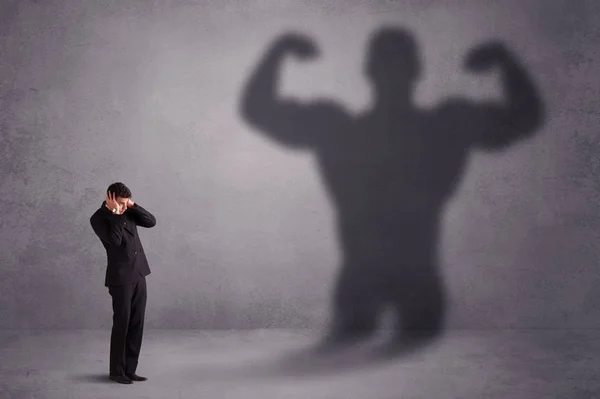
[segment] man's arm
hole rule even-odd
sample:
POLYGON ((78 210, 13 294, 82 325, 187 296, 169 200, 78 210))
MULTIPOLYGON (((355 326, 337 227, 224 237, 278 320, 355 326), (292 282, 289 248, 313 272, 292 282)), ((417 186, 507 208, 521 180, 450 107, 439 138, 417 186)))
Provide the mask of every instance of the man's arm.
POLYGON ((325 130, 330 130, 332 118, 335 118, 337 108, 323 102, 304 105, 296 101, 281 98, 276 91, 279 84, 282 64, 287 56, 294 56, 303 60, 315 57, 317 53, 316 45, 309 39, 299 35, 289 34, 280 38, 272 45, 256 68, 246 85, 240 106, 240 112, 245 120, 264 134, 282 144, 293 147, 304 147, 312 145, 320 138, 325 130))
POLYGON ((91 226, 98 237, 103 241, 117 246, 121 245, 123 234, 123 229, 122 225, 125 220, 125 216, 122 214, 113 214, 110 210, 105 207, 99 213, 95 213, 90 219, 91 226))
POLYGON ((130 200, 127 206, 127 211, 129 211, 133 217, 136 225, 147 228, 153 228, 156 224, 156 219, 149 211, 130 200))
POLYGON ((469 70, 477 72, 485 71, 495 67, 500 69, 500 75, 505 99, 503 103, 495 103, 489 102, 470 107, 465 115, 466 128, 475 134, 474 141, 476 146, 488 150, 502 149, 516 141, 531 136, 543 122, 544 108, 537 89, 526 70, 517 60, 502 44, 492 43, 474 49, 467 58, 466 66, 469 70))

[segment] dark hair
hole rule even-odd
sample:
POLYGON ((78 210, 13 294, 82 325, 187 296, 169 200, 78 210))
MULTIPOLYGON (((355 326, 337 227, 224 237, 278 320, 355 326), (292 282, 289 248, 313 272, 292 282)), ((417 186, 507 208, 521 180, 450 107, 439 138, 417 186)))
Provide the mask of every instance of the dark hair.
POLYGON ((129 188, 124 184, 120 182, 117 182, 112 184, 108 187, 107 191, 111 193, 114 193, 116 197, 129 198, 131 198, 131 192, 129 188))

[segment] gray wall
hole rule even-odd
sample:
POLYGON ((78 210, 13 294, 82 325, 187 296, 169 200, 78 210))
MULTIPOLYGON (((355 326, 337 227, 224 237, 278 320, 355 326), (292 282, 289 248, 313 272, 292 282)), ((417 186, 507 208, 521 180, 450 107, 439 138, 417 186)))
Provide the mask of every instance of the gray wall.
POLYGON ((103 1, 59 0, 53 1, 4 1, 0 18, 0 249, 0 328, 108 328, 111 324, 110 298, 104 285, 105 252, 88 223, 110 183, 123 180, 133 191, 133 199, 156 215, 158 226, 141 233, 152 271, 148 279, 147 327, 169 328, 323 327, 326 323, 340 257, 333 207, 311 153, 281 148, 246 124, 237 110, 245 81, 269 44, 279 35, 291 30, 306 33, 318 42, 323 56, 310 64, 287 63, 281 91, 298 99, 331 98, 355 113, 367 108, 371 100, 371 90, 361 71, 369 34, 384 24, 408 27, 417 37, 425 69, 415 100, 427 108, 451 95, 480 100, 500 95, 496 75, 472 76, 460 71, 463 56, 472 46, 493 38, 505 41, 534 76, 546 105, 546 122, 534 138, 497 154, 472 153, 456 193, 445 208, 440 249, 441 266, 450 297, 449 328, 600 328, 598 269, 599 241, 598 128, 600 8, 595 1, 508 0, 489 5, 477 0, 449 1, 317 1, 267 0, 241 1, 159 0, 103 1))

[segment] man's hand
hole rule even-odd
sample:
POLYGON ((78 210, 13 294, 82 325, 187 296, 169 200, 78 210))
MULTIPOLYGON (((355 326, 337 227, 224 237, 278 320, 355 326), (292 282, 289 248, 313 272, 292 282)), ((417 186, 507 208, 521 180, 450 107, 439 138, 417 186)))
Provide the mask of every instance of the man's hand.
POLYGON ((115 213, 120 215, 124 213, 127 208, 127 206, 122 206, 117 202, 116 198, 116 194, 114 193, 107 192, 106 195, 106 204, 108 208, 112 210, 116 208, 118 210, 115 213))
POLYGON ((130 199, 132 198, 129 198, 126 205, 126 208, 130 208, 134 207, 135 203, 130 199))

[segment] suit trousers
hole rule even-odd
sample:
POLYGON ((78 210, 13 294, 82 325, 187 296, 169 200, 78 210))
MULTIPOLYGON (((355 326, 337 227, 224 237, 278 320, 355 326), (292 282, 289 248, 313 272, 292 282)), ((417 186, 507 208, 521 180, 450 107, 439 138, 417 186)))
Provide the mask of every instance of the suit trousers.
POLYGON ((118 286, 113 286, 109 287, 109 292, 112 298, 113 316, 113 325, 111 334, 110 349, 110 360, 109 371, 110 375, 115 375, 132 374, 136 372, 142 342, 145 312, 147 297, 146 279, 143 275, 138 275, 137 280, 133 282, 118 286))

